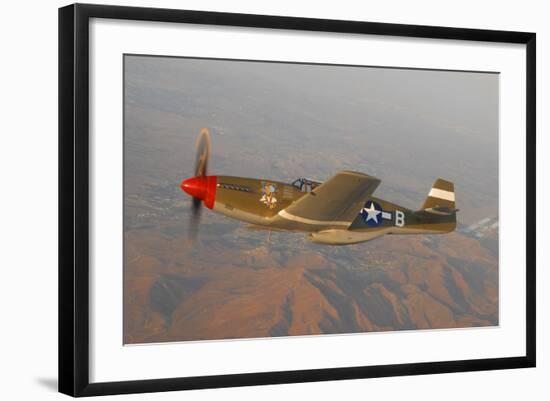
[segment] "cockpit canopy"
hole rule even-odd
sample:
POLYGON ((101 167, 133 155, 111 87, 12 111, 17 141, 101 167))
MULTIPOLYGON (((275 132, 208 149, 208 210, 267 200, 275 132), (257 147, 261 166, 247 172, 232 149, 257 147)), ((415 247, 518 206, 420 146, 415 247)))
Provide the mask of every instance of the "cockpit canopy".
POLYGON ((292 186, 296 187, 298 189, 302 192, 310 192, 321 184, 321 182, 318 182, 314 181, 304 178, 299 178, 292 182, 292 186))

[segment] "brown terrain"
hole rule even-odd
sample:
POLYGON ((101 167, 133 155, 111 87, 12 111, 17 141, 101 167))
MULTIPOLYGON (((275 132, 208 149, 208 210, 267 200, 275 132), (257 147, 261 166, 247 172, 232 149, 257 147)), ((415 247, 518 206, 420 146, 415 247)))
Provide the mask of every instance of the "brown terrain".
MULTIPOLYGON (((125 343, 130 343, 300 335, 417 329, 487 326, 498 324, 498 279, 497 256, 476 239, 457 233, 440 236, 389 236, 366 243, 349 247, 329 247, 311 244, 300 234, 273 233, 269 242, 266 233, 249 232, 239 227, 220 235, 220 241, 201 239, 193 245, 175 224, 156 232, 154 243, 138 229, 126 232, 125 299, 125 343)), ((212 231, 220 228, 213 224, 212 231)))

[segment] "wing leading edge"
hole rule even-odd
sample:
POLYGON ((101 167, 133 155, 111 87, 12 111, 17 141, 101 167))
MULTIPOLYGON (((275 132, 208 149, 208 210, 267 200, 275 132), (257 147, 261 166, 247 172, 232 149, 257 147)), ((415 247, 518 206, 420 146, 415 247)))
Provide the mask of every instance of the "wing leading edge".
POLYGON ((330 225, 335 226, 348 227, 358 214, 367 198, 375 191, 381 181, 375 177, 352 171, 341 171, 285 209, 279 212, 280 217, 306 224, 325 226, 330 225))

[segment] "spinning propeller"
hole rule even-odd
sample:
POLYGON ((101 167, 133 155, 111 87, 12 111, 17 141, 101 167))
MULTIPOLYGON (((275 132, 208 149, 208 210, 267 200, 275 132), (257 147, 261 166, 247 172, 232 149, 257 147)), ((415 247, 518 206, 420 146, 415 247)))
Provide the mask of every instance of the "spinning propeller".
POLYGON ((196 152, 194 177, 183 180, 180 186, 182 190, 192 197, 189 231, 190 236, 194 241, 198 232, 198 225, 200 221, 202 206, 203 201, 207 207, 212 208, 214 203, 216 181, 216 177, 207 175, 211 144, 210 135, 208 129, 202 128, 196 141, 196 152))

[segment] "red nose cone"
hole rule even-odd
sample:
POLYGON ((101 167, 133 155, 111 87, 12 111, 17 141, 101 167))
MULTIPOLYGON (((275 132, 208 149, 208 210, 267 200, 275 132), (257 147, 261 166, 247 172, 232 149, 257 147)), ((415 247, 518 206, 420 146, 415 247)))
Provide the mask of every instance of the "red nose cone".
POLYGON ((206 196, 206 187, 207 182, 206 177, 192 177, 182 181, 181 186, 182 190, 191 196, 199 199, 204 200, 206 196))
POLYGON ((182 190, 192 197, 202 200, 208 208, 212 209, 214 205, 216 189, 217 177, 215 176, 204 176, 202 177, 194 177, 183 180, 180 186, 182 190))

